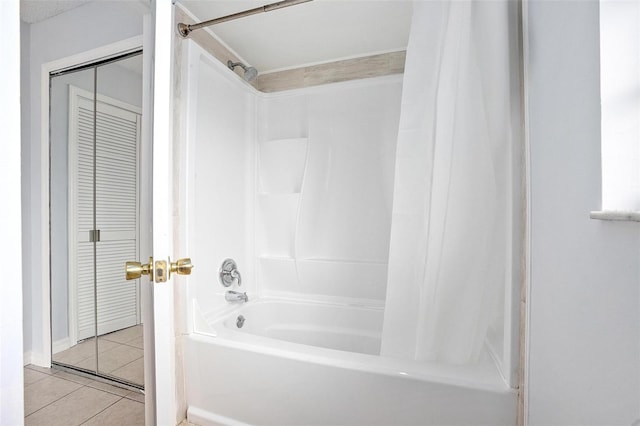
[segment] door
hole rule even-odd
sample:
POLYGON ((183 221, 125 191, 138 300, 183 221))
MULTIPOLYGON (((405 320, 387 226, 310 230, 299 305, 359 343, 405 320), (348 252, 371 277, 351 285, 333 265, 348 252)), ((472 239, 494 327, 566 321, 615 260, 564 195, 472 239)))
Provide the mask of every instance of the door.
MULTIPOLYGON (((94 165, 92 151, 93 93, 74 86, 69 86, 69 219, 70 223, 69 242, 69 269, 73 271, 70 290, 75 307, 72 322, 72 342, 93 337, 95 331, 92 304, 93 282, 91 278, 93 266, 92 238, 97 240, 98 289, 97 334, 103 336, 141 324, 141 315, 139 285, 122 285, 121 259, 136 258, 139 252, 139 159, 141 108, 108 96, 98 94, 96 119, 97 133, 95 211, 98 234, 92 234, 94 205, 92 186, 94 165)), ((139 342, 121 337, 121 341, 140 347, 139 342)))
MULTIPOLYGON (((145 58, 143 76, 154 76, 144 81, 143 96, 143 110, 150 113, 143 115, 142 133, 141 169, 142 181, 151 175, 151 190, 140 193, 142 217, 148 217, 152 213, 153 221, 141 223, 142 242, 148 235, 152 240, 152 257, 147 259, 143 247, 141 259, 128 262, 127 269, 131 277, 144 274, 142 283, 151 282, 151 285, 142 285, 143 291, 148 291, 151 304, 146 309, 145 322, 151 326, 145 328, 144 340, 146 349, 145 356, 145 424, 173 425, 181 422, 186 411, 183 394, 176 321, 179 308, 175 303, 174 291, 184 284, 184 278, 175 273, 169 276, 172 265, 170 259, 178 259, 181 246, 174 244, 174 238, 181 235, 180 222, 174 219, 174 206, 180 203, 179 179, 181 172, 174 161, 173 130, 174 111, 172 87, 173 79, 173 42, 175 37, 172 2, 154 1, 152 7, 152 15, 144 20, 144 42, 145 58), (145 210, 151 206, 148 216, 145 210)), ((189 262, 181 272, 190 273, 189 262)))
POLYGON ((143 58, 140 51, 136 50, 90 64, 54 72, 50 76, 50 202, 52 359, 55 365, 97 375, 141 389, 144 384, 144 353, 140 281, 126 282, 121 267, 127 259, 138 257, 140 249, 140 166, 143 76, 143 58))
MULTIPOLYGON (((174 181, 178 177, 174 170, 172 137, 173 127, 173 97, 172 92, 174 27, 172 2, 155 0, 152 20, 154 38, 152 55, 154 59, 153 72, 153 170, 152 174, 153 238, 153 257, 155 261, 165 261, 171 256, 175 258, 173 239, 175 233, 180 232, 173 220, 174 198, 179 195, 173 193, 174 181)), ((153 331, 155 362, 153 366, 156 410, 154 414, 156 423, 164 425, 177 424, 182 420, 182 414, 187 408, 182 406, 181 387, 177 385, 183 380, 177 378, 180 374, 180 361, 176 359, 176 338, 174 294, 175 274, 163 283, 156 273, 153 288, 153 331)))

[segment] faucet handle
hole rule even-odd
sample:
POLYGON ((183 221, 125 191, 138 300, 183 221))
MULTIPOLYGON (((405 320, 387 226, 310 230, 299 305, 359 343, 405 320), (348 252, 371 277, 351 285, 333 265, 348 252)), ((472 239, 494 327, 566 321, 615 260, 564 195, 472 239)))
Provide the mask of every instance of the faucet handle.
POLYGON ((224 287, 228 287, 235 283, 239 284, 240 286, 242 282, 240 272, 238 271, 236 263, 233 259, 225 259, 222 264, 219 270, 219 281, 224 287))
POLYGON ((228 290, 225 294, 225 300, 229 302, 248 302, 248 297, 245 291, 244 293, 228 290))
POLYGON ((231 278, 236 280, 238 286, 240 286, 242 283, 241 275, 239 271, 237 269, 233 269, 232 271, 231 269, 230 276, 233 277, 231 278))

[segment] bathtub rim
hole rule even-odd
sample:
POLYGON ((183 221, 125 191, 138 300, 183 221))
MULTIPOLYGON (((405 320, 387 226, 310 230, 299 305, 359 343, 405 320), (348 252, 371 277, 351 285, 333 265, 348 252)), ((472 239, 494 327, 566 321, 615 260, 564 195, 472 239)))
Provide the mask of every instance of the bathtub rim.
MULTIPOLYGON (((446 413, 456 416, 460 409, 463 413, 455 424, 484 424, 488 426, 515 424, 518 392, 514 389, 505 391, 453 385, 447 382, 411 380, 363 371, 349 370, 316 364, 305 360, 292 360, 290 365, 278 355, 274 356, 262 353, 250 353, 238 348, 211 344, 204 336, 182 335, 188 367, 186 378, 192 385, 187 396, 187 410, 190 421, 202 425, 293 424, 335 425, 376 424, 382 426, 395 424, 439 426, 445 424, 453 424, 446 413), (321 394, 312 399, 301 399, 303 410, 288 421, 273 421, 268 411, 261 411, 259 420, 246 418, 240 415, 247 407, 244 396, 249 388, 254 392, 268 392, 272 385, 277 386, 274 381, 286 383, 318 383, 321 387, 321 394), (375 411, 375 415, 364 420, 343 421, 339 419, 318 421, 310 417, 306 401, 319 401, 326 392, 339 394, 338 401, 351 401, 352 396, 369 393, 371 389, 374 395, 375 404, 367 409, 370 399, 356 401, 356 407, 365 407, 366 414, 375 411), (387 416, 390 400, 399 394, 401 400, 396 399, 393 408, 403 404, 409 399, 408 413, 418 410, 423 414, 411 414, 402 422, 395 415, 387 416), (343 382, 349 390, 341 393, 343 382), (404 393, 405 386, 409 386, 411 393, 404 393), (224 384, 228 381, 235 383, 230 387, 224 384), (281 375, 288 375, 288 379, 280 380, 281 375), (214 362, 219 353, 221 362, 214 362), (228 398, 221 403, 219 397, 228 398)), ((270 411, 269 407, 280 406, 283 399, 279 397, 269 405, 260 407, 270 411)), ((296 392, 296 387, 283 388, 288 392, 296 392)), ((302 389, 316 387, 312 385, 302 389)))
POLYGON ((204 314, 200 310, 196 299, 193 303, 193 331, 184 336, 201 342, 273 356, 347 369, 379 374, 408 380, 427 381, 450 386, 502 393, 516 392, 517 388, 511 388, 503 378, 495 361, 486 347, 483 362, 473 365, 451 365, 434 362, 418 362, 338 350, 275 339, 225 327, 223 323, 244 307, 276 303, 299 304, 370 310, 380 310, 380 308, 360 305, 328 303, 324 302, 264 297, 251 300, 246 304, 236 305, 228 305, 204 314), (201 319, 194 318, 201 314, 201 319), (203 322, 208 326, 205 330, 203 322))

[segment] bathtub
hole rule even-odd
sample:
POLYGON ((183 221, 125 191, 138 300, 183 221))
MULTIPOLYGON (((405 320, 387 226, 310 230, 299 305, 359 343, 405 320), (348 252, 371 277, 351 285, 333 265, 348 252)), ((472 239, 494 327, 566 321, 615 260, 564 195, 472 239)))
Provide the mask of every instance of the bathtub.
POLYGON ((194 303, 192 332, 184 337, 185 377, 189 422, 201 425, 233 424, 274 425, 439 425, 467 424, 507 425, 516 423, 517 392, 506 385, 488 354, 479 364, 470 366, 454 366, 398 360, 379 355, 383 314, 382 308, 274 299, 262 299, 239 305, 233 305, 205 314, 194 303))

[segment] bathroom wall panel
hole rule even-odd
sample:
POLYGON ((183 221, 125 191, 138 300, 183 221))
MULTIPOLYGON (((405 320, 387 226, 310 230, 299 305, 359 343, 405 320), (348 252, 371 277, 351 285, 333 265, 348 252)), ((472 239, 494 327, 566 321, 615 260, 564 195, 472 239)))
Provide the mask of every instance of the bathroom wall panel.
POLYGON ((281 194, 300 193, 302 185, 306 162, 307 154, 307 138, 296 138, 292 139, 285 139, 265 141, 259 144, 259 192, 262 194, 281 194))
MULTIPOLYGON (((388 255, 396 142, 400 110, 401 78, 396 76, 330 85, 265 96, 260 101, 258 121, 260 143, 266 146, 275 143, 274 139, 307 138, 307 152, 297 206, 292 201, 285 212, 267 218, 265 209, 257 212, 257 235, 266 236, 276 228, 285 229, 294 236, 293 249, 288 251, 259 251, 260 256, 286 256, 293 260, 296 274, 279 279, 272 261, 264 265, 258 277, 261 293, 266 294, 284 294, 306 298, 365 300, 369 303, 383 303, 386 286, 386 266, 388 255), (294 221, 286 227, 282 220, 294 221)), ((263 181, 272 180, 268 173, 290 174, 284 169, 291 168, 291 173, 299 166, 298 149, 279 152, 280 168, 262 167, 263 158, 259 157, 260 178, 257 191, 263 191, 263 181)), ((257 243, 259 248, 269 248, 269 240, 257 243)))
POLYGON ((195 265, 202 265, 215 273, 193 275, 189 288, 189 298, 196 298, 204 315, 228 305, 223 296, 226 289, 218 283, 216 271, 225 258, 235 258, 243 277, 243 285, 232 290, 247 291, 250 297, 270 295, 319 300, 337 300, 378 305, 384 303, 390 225, 396 140, 399 118, 402 80, 398 75, 304 89, 277 94, 262 94, 254 90, 194 43, 190 43, 185 91, 189 167, 193 190, 188 197, 194 218, 189 225, 189 251, 195 265))
POLYGON ((225 288, 219 283, 216 272, 225 258, 234 258, 243 277, 243 285, 233 290, 253 291, 256 282, 252 278, 254 260, 247 255, 253 253, 253 193, 248 190, 253 187, 255 163, 255 96, 244 88, 235 75, 203 55, 197 53, 192 55, 191 66, 188 71, 187 108, 187 131, 190 186, 193 190, 188 195, 191 222, 188 226, 189 250, 193 263, 203 272, 192 275, 189 290, 190 296, 203 301, 210 307, 223 306, 227 303, 224 298, 225 288))
POLYGON ((300 197, 299 193, 294 193, 290 194, 259 194, 257 200, 257 205, 256 218, 257 222, 256 243, 257 254, 275 257, 282 257, 293 258, 295 255, 294 251, 296 223, 300 197))
POLYGON ((259 117, 258 124, 260 141, 264 141, 294 138, 306 138, 308 135, 308 97, 304 92, 300 91, 294 94, 277 96, 267 96, 259 98, 259 117))

